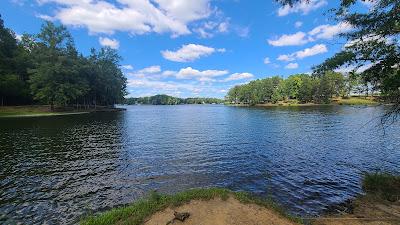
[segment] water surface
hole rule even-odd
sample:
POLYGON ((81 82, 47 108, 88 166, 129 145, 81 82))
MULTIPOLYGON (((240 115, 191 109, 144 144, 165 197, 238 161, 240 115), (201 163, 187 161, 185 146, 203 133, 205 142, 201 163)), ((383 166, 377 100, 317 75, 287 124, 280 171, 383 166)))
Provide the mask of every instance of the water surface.
POLYGON ((283 108, 246 108, 215 105, 183 105, 179 106, 128 106, 125 112, 104 113, 32 118, 0 118, 0 223, 49 224, 76 223, 83 214, 100 211, 131 202, 142 197, 151 190, 170 193, 197 187, 223 187, 235 190, 248 191, 261 196, 271 196, 295 214, 302 216, 317 215, 329 206, 353 197, 360 192, 360 179, 362 173, 379 169, 400 173, 400 126, 393 125, 383 131, 379 126, 379 120, 374 119, 383 113, 385 109, 378 107, 352 107, 342 106, 283 108))

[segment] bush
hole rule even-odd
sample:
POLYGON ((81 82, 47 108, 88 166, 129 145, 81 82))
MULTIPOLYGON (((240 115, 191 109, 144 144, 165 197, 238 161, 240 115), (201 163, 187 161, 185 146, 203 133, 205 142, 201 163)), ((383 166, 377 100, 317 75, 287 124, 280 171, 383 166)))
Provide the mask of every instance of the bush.
POLYGON ((369 173, 364 176, 363 180, 362 185, 363 190, 365 191, 367 195, 371 195, 390 201, 396 201, 400 200, 400 176, 397 176, 386 173, 369 173))

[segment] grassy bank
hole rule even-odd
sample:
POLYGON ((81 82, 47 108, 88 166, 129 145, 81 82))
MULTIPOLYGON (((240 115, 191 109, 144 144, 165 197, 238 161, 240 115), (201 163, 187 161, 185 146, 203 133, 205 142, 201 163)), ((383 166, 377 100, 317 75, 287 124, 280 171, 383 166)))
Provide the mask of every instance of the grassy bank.
POLYGON ((325 215, 311 220, 313 225, 322 225, 355 224, 359 225, 364 224, 400 224, 400 176, 397 176, 385 173, 369 173, 364 175, 362 182, 362 188, 365 194, 357 196, 356 198, 346 202, 336 210, 329 212, 325 215))
POLYGON ((367 196, 371 198, 383 200, 393 202, 400 200, 400 176, 396 176, 391 174, 385 173, 370 173, 365 175, 362 183, 362 187, 367 196))
POLYGON ((301 220, 288 214, 280 207, 271 200, 260 199, 243 192, 233 192, 226 189, 216 188, 209 189, 196 189, 190 190, 173 195, 164 195, 156 193, 152 193, 146 198, 138 201, 130 205, 115 209, 96 215, 87 216, 80 221, 80 224, 85 225, 92 225, 121 224, 131 224, 136 225, 141 224, 149 217, 155 213, 169 207, 176 207, 189 202, 192 200, 208 200, 216 198, 220 198, 224 200, 228 199, 229 197, 233 197, 245 204, 251 203, 259 205, 273 210, 279 214, 295 222, 301 222, 301 220))
POLYGON ((342 98, 334 99, 332 100, 332 104, 347 105, 375 105, 379 104, 379 103, 376 98, 355 97, 349 97, 351 98, 342 98))
POLYGON ((100 111, 118 111, 122 109, 119 109, 103 107, 85 109, 62 108, 58 108, 52 112, 49 106, 43 105, 27 105, 25 106, 0 106, 0 117, 27 117, 46 116, 67 115, 76 114, 80 114, 93 112, 100 111))
MULTIPOLYGON (((292 107, 313 106, 319 106, 324 105, 322 106, 337 105, 376 105, 380 104, 376 98, 367 97, 369 98, 361 97, 352 97, 348 98, 336 98, 332 99, 330 103, 318 103, 320 104, 310 102, 304 103, 302 103, 296 100, 292 100, 280 101, 276 103, 268 103, 256 104, 253 106, 264 107, 292 107)), ((252 106, 249 104, 230 104, 228 105, 241 106, 252 106)))

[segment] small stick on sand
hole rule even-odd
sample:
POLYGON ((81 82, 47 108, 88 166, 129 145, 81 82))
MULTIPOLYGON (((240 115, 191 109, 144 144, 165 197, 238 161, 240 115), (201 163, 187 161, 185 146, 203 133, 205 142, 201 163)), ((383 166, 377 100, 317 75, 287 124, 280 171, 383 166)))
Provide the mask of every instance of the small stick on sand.
POLYGON ((176 221, 174 220, 180 220, 178 221, 184 222, 190 215, 190 213, 188 212, 183 212, 181 213, 174 211, 174 218, 166 223, 166 225, 172 224, 176 221))

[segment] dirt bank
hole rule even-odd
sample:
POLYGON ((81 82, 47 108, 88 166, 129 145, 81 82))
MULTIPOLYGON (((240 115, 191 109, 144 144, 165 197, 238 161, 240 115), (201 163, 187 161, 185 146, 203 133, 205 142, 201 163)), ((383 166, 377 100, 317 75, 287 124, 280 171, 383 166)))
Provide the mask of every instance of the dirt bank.
POLYGON ((189 212, 190 214, 189 218, 182 222, 175 220, 173 224, 198 225, 266 225, 270 224, 283 225, 290 225, 295 223, 281 216, 272 210, 264 207, 253 204, 244 204, 232 197, 231 197, 224 201, 219 198, 206 201, 200 200, 194 200, 189 203, 173 209, 172 208, 168 208, 162 211, 156 213, 145 222, 145 225, 165 225, 174 218, 174 211, 181 212, 189 212))

